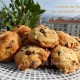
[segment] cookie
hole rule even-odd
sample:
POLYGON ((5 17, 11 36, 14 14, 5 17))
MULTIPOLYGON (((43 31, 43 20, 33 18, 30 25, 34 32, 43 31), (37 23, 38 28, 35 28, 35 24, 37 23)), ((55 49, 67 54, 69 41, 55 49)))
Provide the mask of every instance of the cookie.
POLYGON ((22 40, 22 46, 25 46, 31 44, 31 43, 28 39, 28 35, 31 31, 31 28, 27 27, 29 26, 22 25, 20 26, 19 26, 15 28, 11 31, 16 32, 17 32, 21 38, 22 40))
POLYGON ((49 56, 50 52, 47 51, 42 48, 32 45, 28 45, 27 47, 22 47, 22 49, 16 54, 14 58, 16 63, 17 68, 21 70, 24 70, 28 68, 36 68, 41 65, 42 62, 47 60, 48 56, 49 56))
POLYGON ((77 70, 79 66, 79 62, 77 57, 75 53, 72 49, 62 46, 58 45, 60 46, 55 47, 51 52, 51 59, 54 65, 60 69, 63 73, 68 73, 73 72, 77 70))
POLYGON ((39 26, 38 26, 33 29, 32 30, 29 34, 28 37, 29 40, 33 43, 44 48, 52 48, 57 45, 59 44, 59 39, 57 34, 53 29, 53 31, 48 28, 48 27, 41 25, 39 26))
POLYGON ((62 31, 57 31, 57 33, 59 37, 59 44, 66 47, 71 48, 73 48, 79 45, 79 43, 76 39, 71 36, 67 34, 62 31))
POLYGON ((20 47, 21 47, 21 40, 18 34, 14 32, 6 31, 7 32, 2 32, 0 35, 0 62, 4 62, 11 61, 16 53, 18 52, 20 47))

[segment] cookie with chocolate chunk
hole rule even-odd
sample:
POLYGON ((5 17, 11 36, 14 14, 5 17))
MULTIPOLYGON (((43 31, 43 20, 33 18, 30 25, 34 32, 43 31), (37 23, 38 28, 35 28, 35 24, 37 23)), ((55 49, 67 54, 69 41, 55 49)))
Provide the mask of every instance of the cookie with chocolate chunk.
POLYGON ((48 27, 41 25, 39 26, 38 26, 33 29, 32 30, 29 34, 28 37, 29 40, 33 43, 44 48, 52 48, 59 44, 59 39, 57 34, 53 29, 53 31, 48 28, 48 27))
POLYGON ((75 53, 72 49, 62 46, 58 46, 54 48, 51 53, 51 59, 54 65, 60 69, 61 69, 63 73, 68 73, 73 72, 77 70, 79 66, 79 62, 77 57, 75 53))
POLYGON ((67 34, 62 31, 57 31, 57 33, 59 37, 59 44, 66 47, 71 48, 73 48, 79 45, 79 43, 76 39, 71 36, 67 34))
POLYGON ((11 61, 12 60, 14 56, 18 51, 21 46, 21 40, 18 34, 14 32, 6 31, 7 32, 2 32, 0 35, 0 62, 4 62, 11 61))
POLYGON ((14 58, 16 63, 17 68, 21 70, 24 70, 28 68, 36 68, 41 65, 42 61, 46 61, 50 53, 50 52, 47 51, 42 48, 32 45, 30 45, 26 47, 22 47, 22 49, 16 54, 14 58))

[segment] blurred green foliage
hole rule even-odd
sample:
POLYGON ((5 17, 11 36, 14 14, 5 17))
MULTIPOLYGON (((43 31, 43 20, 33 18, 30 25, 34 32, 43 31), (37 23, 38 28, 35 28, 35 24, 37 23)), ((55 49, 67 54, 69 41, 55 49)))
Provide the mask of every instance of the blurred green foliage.
POLYGON ((15 26, 22 25, 26 25, 32 28, 34 27, 39 19, 40 15, 46 11, 43 9, 41 9, 40 5, 38 3, 34 3, 34 1, 32 0, 9 0, 11 1, 8 7, 7 7, 3 1, 4 0, 0 0, 0 1, 3 5, 5 7, 3 7, 1 11, 0 9, 0 24, 5 25, 3 26, 7 26, 11 31, 15 26))

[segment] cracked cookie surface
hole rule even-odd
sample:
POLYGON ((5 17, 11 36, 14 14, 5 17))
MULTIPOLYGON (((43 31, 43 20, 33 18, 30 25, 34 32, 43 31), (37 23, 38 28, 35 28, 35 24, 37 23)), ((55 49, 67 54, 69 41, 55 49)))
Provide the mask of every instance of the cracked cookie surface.
POLYGON ((0 62, 1 62, 5 61, 3 62, 10 61, 12 60, 14 56, 18 51, 21 46, 21 40, 18 34, 14 32, 6 31, 4 33, 3 31, 0 35, 0 62))
POLYGON ((54 48, 51 53, 51 59, 54 65, 60 69, 61 69, 63 73, 67 73, 74 72, 78 69, 79 65, 79 62, 77 57, 75 53, 72 49, 62 46, 58 46, 54 48))
POLYGON ((76 39, 71 36, 67 34, 62 31, 57 31, 57 33, 59 37, 59 44, 66 47, 71 48, 73 48, 79 45, 79 43, 76 39))
POLYGON ((46 61, 49 56, 50 52, 47 51, 42 48, 36 46, 30 45, 29 45, 25 47, 21 47, 23 48, 16 54, 14 58, 16 63, 17 68, 21 70, 24 70, 28 68, 36 68, 43 63, 42 62, 42 61, 46 61))
POLYGON ((38 26, 33 29, 32 30, 29 34, 28 37, 31 42, 39 46, 46 48, 52 48, 59 44, 59 39, 57 34, 53 29, 53 31, 48 28, 48 27, 41 25, 39 26, 38 26))

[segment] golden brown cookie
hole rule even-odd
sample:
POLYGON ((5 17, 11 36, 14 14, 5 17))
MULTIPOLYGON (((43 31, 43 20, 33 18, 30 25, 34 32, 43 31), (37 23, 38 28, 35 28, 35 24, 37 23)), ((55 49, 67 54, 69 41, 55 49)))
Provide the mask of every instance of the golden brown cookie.
POLYGON ((59 44, 66 47, 71 48, 73 48, 79 45, 79 43, 76 39, 71 36, 67 34, 62 31, 57 31, 57 33, 59 37, 59 44))
POLYGON ((18 34, 14 32, 6 31, 7 32, 2 32, 0 35, 0 62, 4 62, 11 61, 12 60, 14 56, 18 51, 21 46, 21 40, 18 34))
POLYGON ((60 46, 58 46, 54 48, 51 53, 51 58, 54 65, 57 65, 55 66, 62 70, 63 73, 67 73, 76 71, 78 69, 79 65, 78 59, 75 53, 72 49, 66 47, 60 46))
POLYGON ((33 29, 32 30, 29 34, 28 37, 31 42, 39 46, 46 48, 52 48, 57 45, 59 44, 59 39, 57 34, 53 29, 53 31, 48 28, 48 27, 41 25, 39 26, 38 26, 33 29))
POLYGON ((21 38, 22 40, 22 46, 25 46, 32 43, 28 40, 28 35, 31 31, 31 28, 27 27, 29 26, 22 25, 20 26, 19 26, 15 28, 11 31, 16 32, 17 32, 21 38))
POLYGON ((28 68, 36 68, 43 62, 41 61, 46 61, 50 53, 51 52, 46 51, 42 48, 36 46, 30 45, 26 46, 28 47, 22 47, 22 49, 16 54, 14 58, 16 63, 17 68, 21 70, 24 70, 28 68))

